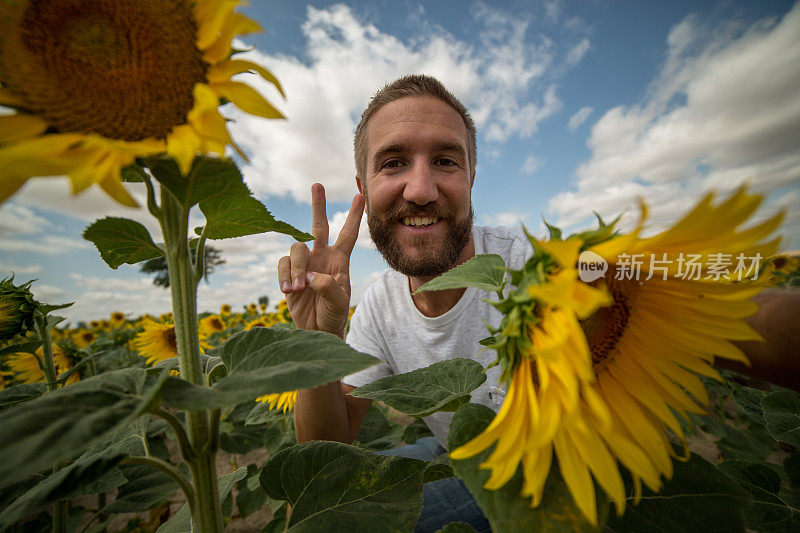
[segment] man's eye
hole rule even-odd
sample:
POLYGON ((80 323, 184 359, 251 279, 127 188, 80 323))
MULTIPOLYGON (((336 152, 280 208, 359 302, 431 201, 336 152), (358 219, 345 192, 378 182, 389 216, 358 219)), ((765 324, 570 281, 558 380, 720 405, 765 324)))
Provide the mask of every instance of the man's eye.
POLYGON ((454 160, 446 158, 442 158, 438 160, 437 160, 436 164, 442 166, 457 166, 457 164, 454 160))
POLYGON ((382 164, 381 168, 398 168, 402 165, 401 161, 396 159, 392 159, 387 161, 382 164))

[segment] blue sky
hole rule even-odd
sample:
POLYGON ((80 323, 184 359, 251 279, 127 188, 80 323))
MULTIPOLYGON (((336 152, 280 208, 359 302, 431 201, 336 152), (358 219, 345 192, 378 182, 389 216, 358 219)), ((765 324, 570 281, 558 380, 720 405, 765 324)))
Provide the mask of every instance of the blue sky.
MULTIPOLYGON (((393 78, 418 71, 439 77, 471 110, 478 126, 478 167, 473 199, 478 224, 524 224, 540 232, 542 217, 576 231, 590 224, 593 209, 606 216, 635 211, 636 198, 642 195, 652 207, 652 229, 674 220, 707 190, 729 191, 744 182, 768 196, 763 216, 783 207, 788 210, 784 249, 800 248, 800 72, 800 6, 786 1, 697 2, 519 1, 498 2, 413 1, 313 2, 252 2, 245 12, 260 22, 266 33, 244 38, 241 45, 256 48, 247 54, 273 71, 284 84, 287 100, 257 80, 250 80, 287 115, 288 121, 267 121, 226 109, 234 137, 251 158, 242 168, 247 183, 277 217, 307 231, 310 226, 310 185, 317 180, 326 186, 333 228, 341 225, 353 194, 352 131, 371 94, 393 78)), ((71 198, 65 179, 35 179, 0 209, 0 272, 16 271, 18 280, 39 278, 33 289, 42 300, 77 302, 65 315, 75 320, 107 317, 115 309, 134 315, 167 311, 169 292, 157 288, 133 266, 110 270, 80 232, 94 219, 109 214, 142 220, 157 238, 158 229, 146 213, 114 205, 95 189, 71 198)), ((269 234, 212 243, 223 251, 228 263, 200 287, 199 310, 216 311, 221 303, 242 306, 262 295, 279 300, 274 266, 290 245, 290 239, 269 234)), ((385 266, 364 231, 351 261, 355 300, 385 266)))

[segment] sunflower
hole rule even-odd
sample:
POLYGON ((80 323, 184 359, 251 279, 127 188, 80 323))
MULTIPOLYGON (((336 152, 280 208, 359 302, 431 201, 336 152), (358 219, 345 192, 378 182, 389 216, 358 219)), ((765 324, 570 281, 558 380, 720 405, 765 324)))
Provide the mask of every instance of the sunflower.
POLYGON ((251 321, 246 323, 244 329, 245 331, 253 329, 255 327, 271 327, 275 325, 276 321, 266 316, 262 316, 251 321))
POLYGON ((285 413, 293 409, 297 395, 297 390, 278 393, 274 393, 261 396, 255 399, 257 402, 268 403, 269 409, 273 410, 276 409, 281 409, 285 413))
POLYGON ((455 460, 470 457, 498 442, 493 452, 481 466, 493 470, 485 488, 495 489, 505 484, 522 462, 524 475, 523 496, 532 496, 531 505, 538 506, 553 454, 576 505, 590 522, 597 524, 594 481, 606 492, 620 515, 625 509, 625 494, 618 462, 630 471, 634 483, 635 503, 641 496, 641 482, 656 492, 672 474, 672 457, 679 457, 670 441, 670 435, 682 443, 685 456, 689 451, 676 414, 687 419, 687 413, 702 414, 709 397, 698 375, 722 380, 711 365, 715 356, 748 363, 745 355, 731 342, 761 339, 742 319, 758 310, 750 299, 770 282, 770 269, 755 264, 755 259, 770 257, 777 251, 778 239, 769 239, 784 218, 781 213, 759 224, 741 229, 763 200, 742 188, 716 205, 711 193, 671 228, 650 238, 640 238, 646 208, 638 227, 630 234, 612 236, 614 226, 568 238, 541 242, 531 238, 535 253, 520 279, 529 281, 509 299, 518 302, 504 319, 496 346, 506 375, 511 374, 508 395, 498 415, 482 434, 450 454, 455 460), (608 262, 608 271, 589 285, 579 280, 575 266, 582 250, 608 262), (687 277, 687 257, 694 257, 696 267, 687 277), (635 275, 630 268, 635 263, 639 268, 635 275), (596 239, 602 233, 611 238, 596 239))
POLYGON ((254 71, 284 93, 274 74, 252 62, 234 58, 232 38, 261 30, 256 22, 235 11, 240 0, 19 0, 0 4, 0 105, 15 109, 15 114, 0 116, 0 203, 12 195, 32 176, 69 175, 74 194, 96 184, 121 204, 133 206, 137 204, 121 183, 121 169, 139 157, 166 152, 175 159, 182 173, 187 173, 197 152, 223 155, 226 145, 235 146, 217 108, 222 100, 231 102, 245 112, 267 118, 282 118, 281 114, 249 85, 230 79, 237 74, 254 71))
POLYGON ((226 325, 224 319, 219 315, 209 315, 199 321, 199 330, 201 335, 207 337, 214 333, 220 332, 226 330, 226 325))
POLYGON ((134 342, 136 348, 141 356, 146 358, 147 364, 153 364, 174 357, 178 356, 174 324, 164 324, 151 320, 145 322, 143 331, 135 337, 134 342))
MULTIPOLYGON (((7 359, 7 365, 9 370, 15 374, 15 379, 23 383, 37 383, 45 381, 45 376, 35 356, 29 353, 17 353, 10 355, 7 359)), ((74 366, 71 360, 65 351, 58 345, 54 343, 52 345, 54 365, 57 377, 74 366)), ((67 385, 77 382, 79 378, 78 372, 74 372, 66 380, 67 385)), ((43 349, 40 347, 35 351, 40 360, 43 358, 43 349)))
POLYGON ((220 309, 220 313, 219 314, 224 317, 231 314, 231 306, 228 304, 223 304, 220 309))
POLYGON ((110 320, 110 324, 112 328, 118 328, 125 324, 126 319, 125 318, 125 314, 121 312, 117 311, 111 313, 110 320))
POLYGON ((97 339, 97 335, 92 331, 83 329, 79 329, 79 330, 71 334, 71 338, 76 347, 80 349, 88 346, 97 339))
POLYGON ((250 314, 258 314, 258 307, 256 303, 250 303, 246 308, 247 313, 250 314))

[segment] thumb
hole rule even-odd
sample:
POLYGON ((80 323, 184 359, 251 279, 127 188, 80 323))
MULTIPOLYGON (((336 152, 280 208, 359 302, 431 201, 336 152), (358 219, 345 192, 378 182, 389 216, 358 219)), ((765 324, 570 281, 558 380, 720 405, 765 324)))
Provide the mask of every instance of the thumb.
POLYGON ((306 279, 309 288, 322 297, 329 305, 334 310, 341 311, 347 308, 349 301, 349 296, 341 286, 337 282, 335 278, 331 275, 322 273, 309 271, 306 275, 306 279))

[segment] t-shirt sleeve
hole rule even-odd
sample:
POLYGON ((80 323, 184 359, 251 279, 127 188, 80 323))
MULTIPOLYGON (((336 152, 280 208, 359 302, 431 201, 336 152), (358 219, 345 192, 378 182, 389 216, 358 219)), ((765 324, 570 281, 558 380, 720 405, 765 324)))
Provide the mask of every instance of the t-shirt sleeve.
POLYGON ((377 339, 374 322, 371 318, 373 308, 365 294, 351 319, 350 326, 346 339, 347 344, 356 350, 373 356, 381 360, 381 363, 342 378, 342 383, 356 387, 360 387, 377 379, 394 374, 387 362, 387 358, 383 346, 377 339))

